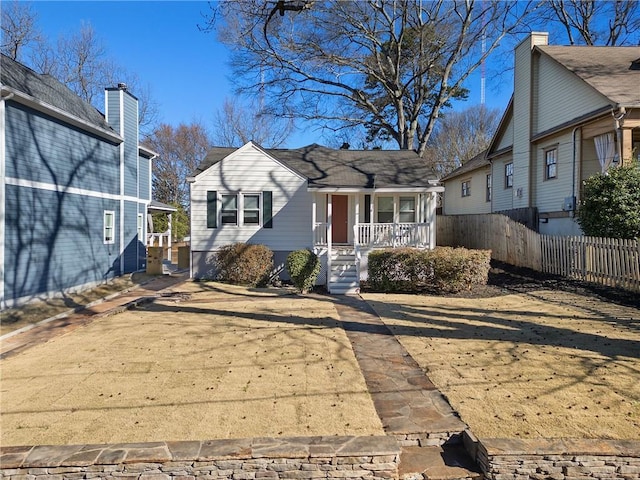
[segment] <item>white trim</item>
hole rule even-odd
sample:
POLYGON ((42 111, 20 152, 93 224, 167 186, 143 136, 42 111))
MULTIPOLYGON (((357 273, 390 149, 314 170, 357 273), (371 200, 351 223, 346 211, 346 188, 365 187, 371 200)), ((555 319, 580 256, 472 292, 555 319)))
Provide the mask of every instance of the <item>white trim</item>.
POLYGON ((138 199, 132 196, 122 196, 118 194, 114 194, 85 189, 74 187, 66 187, 62 188, 58 185, 50 183, 10 177, 6 177, 4 183, 15 186, 56 192, 66 194, 71 194, 111 200, 120 200, 121 198, 125 201, 144 203, 148 206, 150 202, 149 200, 138 199))
POLYGON ((123 140, 123 137, 114 132, 88 122, 80 118, 70 114, 58 108, 41 101, 29 95, 9 87, 3 86, 2 91, 10 94, 14 94, 13 101, 22 104, 60 120, 106 139, 120 144, 123 140))
POLYGON ((3 96, 0 100, 0 310, 4 309, 6 305, 4 295, 5 283, 4 279, 5 275, 5 207, 6 203, 5 192, 5 176, 6 172, 5 161, 6 150, 5 123, 5 99, 3 96))
MULTIPOLYGON (((125 190, 125 183, 124 179, 125 169, 125 141, 119 145, 120 165, 120 222, 119 243, 120 269, 119 273, 122 275, 124 271, 125 265, 124 251, 125 247, 125 234, 124 230, 125 224, 124 212, 125 204, 124 200, 125 190)), ((124 110, 124 90, 118 90, 119 96, 119 112, 120 136, 124 138, 125 125, 124 110)))
POLYGON ((444 192, 444 187, 442 186, 415 187, 407 186, 399 186, 395 187, 387 187, 371 189, 372 188, 344 187, 307 187, 308 192, 331 193, 343 194, 356 193, 362 193, 366 194, 379 193, 417 193, 440 192, 444 192))
POLYGON ((250 141, 234 151, 219 161, 209 167, 194 177, 187 177, 187 182, 195 182, 211 168, 225 161, 232 160, 235 156, 239 155, 245 151, 251 149, 255 150, 269 159, 273 161, 284 169, 302 180, 306 180, 308 178, 295 171, 274 157, 270 155, 252 142, 250 141))

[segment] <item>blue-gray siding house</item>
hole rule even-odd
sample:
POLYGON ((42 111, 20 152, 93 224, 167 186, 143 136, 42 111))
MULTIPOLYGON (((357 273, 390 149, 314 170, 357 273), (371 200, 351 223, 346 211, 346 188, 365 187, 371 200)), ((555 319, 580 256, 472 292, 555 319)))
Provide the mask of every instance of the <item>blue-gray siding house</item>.
POLYGON ((138 116, 138 100, 122 86, 106 89, 104 115, 50 75, 41 75, 3 55, 0 69, 0 308, 6 308, 36 298, 51 296, 88 287, 144 267, 147 209, 151 199, 151 163, 155 154, 139 145, 138 116))

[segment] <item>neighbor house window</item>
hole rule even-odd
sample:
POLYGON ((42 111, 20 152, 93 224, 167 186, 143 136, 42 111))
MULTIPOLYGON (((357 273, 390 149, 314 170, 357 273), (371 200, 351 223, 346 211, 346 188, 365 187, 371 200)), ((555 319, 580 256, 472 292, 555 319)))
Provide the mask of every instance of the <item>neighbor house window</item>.
POLYGON ((415 197, 399 197, 399 221, 402 223, 415 223, 416 217, 416 206, 415 197))
POLYGON ((467 197, 471 195, 470 186, 470 180, 465 180, 467 181, 463 181, 461 185, 461 191, 462 197, 467 197))
POLYGON ((103 224, 103 238, 104 244, 115 244, 115 230, 114 226, 115 212, 113 211, 104 211, 103 224))
POLYGON ((545 180, 552 179, 557 177, 557 148, 553 148, 545 151, 545 180))
POLYGON ((509 163, 505 165, 505 188, 512 188, 513 186, 513 163, 509 163))
POLYGON ((492 193, 492 175, 487 173, 486 178, 486 201, 489 202, 491 201, 492 193))
POLYGON ((238 225, 238 199, 237 195, 233 194, 222 194, 221 197, 221 224, 226 225, 238 225))
POLYGON ((394 201, 393 197, 378 197, 378 208, 377 217, 378 223, 393 223, 394 219, 394 201))
POLYGON ((243 225, 259 225, 260 221, 260 194, 246 194, 242 196, 243 202, 243 225))

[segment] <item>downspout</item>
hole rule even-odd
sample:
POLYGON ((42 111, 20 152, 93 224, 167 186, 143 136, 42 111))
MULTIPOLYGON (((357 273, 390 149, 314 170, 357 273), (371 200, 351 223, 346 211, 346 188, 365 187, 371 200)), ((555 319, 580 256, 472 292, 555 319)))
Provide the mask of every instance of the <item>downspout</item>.
POLYGON ((617 146, 618 164, 621 165, 623 164, 622 151, 622 134, 621 123, 626 115, 626 107, 620 107, 618 116, 617 117, 612 110, 612 115, 614 119, 615 123, 616 135, 617 146))
POLYGON ((577 131, 582 128, 579 126, 575 126, 572 132, 572 190, 573 208, 570 213, 571 217, 575 217, 575 211, 577 207, 576 188, 576 178, 577 156, 576 139, 576 135, 577 131))

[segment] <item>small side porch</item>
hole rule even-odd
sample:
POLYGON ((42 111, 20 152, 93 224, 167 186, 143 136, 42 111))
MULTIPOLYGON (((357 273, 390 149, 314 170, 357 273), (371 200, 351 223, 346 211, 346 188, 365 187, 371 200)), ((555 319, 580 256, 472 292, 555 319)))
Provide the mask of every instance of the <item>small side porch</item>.
POLYGON ((174 207, 152 199, 147 209, 147 224, 146 247, 160 247, 163 251, 163 260, 166 260, 172 264, 172 214, 178 210, 174 207), (166 221, 156 222, 155 228, 153 216, 159 214, 165 217, 166 221), (157 232, 155 230, 164 230, 157 232))
POLYGON ((358 293, 360 286, 360 281, 366 279, 368 254, 374 249, 411 247, 430 249, 436 247, 435 226, 437 196, 444 188, 436 185, 426 188, 349 190, 345 189, 319 190, 311 191, 312 201, 313 250, 322 260, 327 290, 333 294, 358 293))

